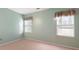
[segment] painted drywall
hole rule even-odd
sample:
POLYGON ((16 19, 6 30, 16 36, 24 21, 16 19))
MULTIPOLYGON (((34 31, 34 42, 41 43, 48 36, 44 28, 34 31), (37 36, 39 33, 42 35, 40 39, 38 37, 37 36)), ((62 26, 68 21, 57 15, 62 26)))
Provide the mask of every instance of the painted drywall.
POLYGON ((32 33, 24 33, 25 38, 28 38, 26 39, 30 38, 38 40, 46 41, 51 43, 55 43, 59 45, 60 44, 61 45, 74 47, 79 48, 79 25, 78 27, 79 23, 79 9, 74 9, 76 10, 75 23, 75 37, 74 38, 68 37, 64 37, 60 36, 62 37, 56 35, 56 21, 54 19, 54 13, 58 11, 62 11, 67 9, 65 8, 66 9, 62 8, 50 8, 50 9, 43 11, 42 11, 35 13, 27 15, 23 15, 23 17, 24 19, 30 16, 34 17, 33 18, 33 24, 32 33))
POLYGON ((20 25, 22 28, 22 20, 23 22, 22 16, 17 13, 10 10, 6 8, 0 8, 0 43, 8 42, 14 40, 15 40, 22 37, 22 31, 21 30, 23 29, 20 29, 20 25))

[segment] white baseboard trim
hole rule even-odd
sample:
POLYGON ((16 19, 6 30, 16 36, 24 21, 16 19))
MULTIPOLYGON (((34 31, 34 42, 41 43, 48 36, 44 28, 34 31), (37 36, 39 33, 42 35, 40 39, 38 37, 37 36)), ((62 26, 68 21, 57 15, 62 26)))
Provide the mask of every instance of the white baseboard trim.
POLYGON ((31 38, 26 38, 29 40, 33 40, 41 42, 46 43, 50 45, 54 45, 59 46, 66 48, 68 48, 74 50, 79 50, 79 48, 70 46, 68 46, 60 44, 48 42, 43 40, 39 40, 31 38))
POLYGON ((22 39, 15 39, 17 40, 12 40, 8 42, 2 43, 1 42, 0 46, 8 45, 7 44, 13 43, 22 39))

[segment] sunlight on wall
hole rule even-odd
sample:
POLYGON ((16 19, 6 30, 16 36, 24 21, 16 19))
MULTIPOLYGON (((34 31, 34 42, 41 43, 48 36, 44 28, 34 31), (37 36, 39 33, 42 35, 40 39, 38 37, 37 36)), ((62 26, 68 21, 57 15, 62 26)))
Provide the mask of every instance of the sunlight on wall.
POLYGON ((40 25, 42 24, 42 21, 38 18, 35 19, 35 24, 40 25))
POLYGON ((23 32, 23 20, 20 20, 19 25, 19 33, 22 34, 23 32))

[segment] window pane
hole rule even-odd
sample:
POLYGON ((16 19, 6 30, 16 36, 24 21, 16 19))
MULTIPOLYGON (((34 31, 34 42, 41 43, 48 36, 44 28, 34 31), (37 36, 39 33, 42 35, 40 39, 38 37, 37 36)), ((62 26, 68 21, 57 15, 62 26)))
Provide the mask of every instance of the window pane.
POLYGON ((63 36, 74 37, 74 30, 72 29, 57 29, 57 35, 63 36))
POLYGON ((57 23, 57 35, 64 36, 74 37, 74 15, 70 16, 66 16, 56 17, 57 23))
POLYGON ((62 16, 62 25, 70 25, 74 24, 74 16, 62 16))
POLYGON ((32 32, 32 20, 26 20, 24 21, 25 25, 25 32, 32 32))
POLYGON ((61 17, 56 17, 56 18, 57 23, 56 21, 57 25, 61 25, 62 23, 61 17))
POLYGON ((25 20, 25 25, 32 25, 32 20, 25 20))
POLYGON ((25 32, 32 32, 32 27, 28 26, 30 27, 25 27, 25 32))

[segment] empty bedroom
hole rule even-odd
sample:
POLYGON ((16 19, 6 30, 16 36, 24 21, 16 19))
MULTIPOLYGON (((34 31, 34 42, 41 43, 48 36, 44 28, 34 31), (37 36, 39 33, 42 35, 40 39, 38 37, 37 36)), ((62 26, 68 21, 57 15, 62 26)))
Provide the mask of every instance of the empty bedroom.
POLYGON ((79 48, 79 8, 0 8, 0 50, 78 50, 79 48))

